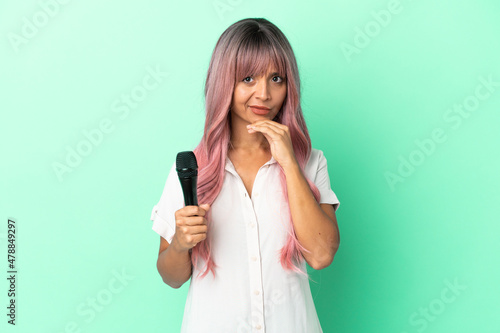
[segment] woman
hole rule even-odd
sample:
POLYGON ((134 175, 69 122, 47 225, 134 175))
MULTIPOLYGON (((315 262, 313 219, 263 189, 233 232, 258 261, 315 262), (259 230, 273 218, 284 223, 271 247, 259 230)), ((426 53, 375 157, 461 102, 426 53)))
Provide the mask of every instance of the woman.
POLYGON ((221 35, 212 54, 205 86, 206 118, 203 138, 194 151, 198 164, 198 200, 207 204, 184 207, 183 193, 173 163, 162 196, 152 212, 153 228, 161 237, 157 268, 165 283, 177 289, 192 276, 184 312, 181 332, 308 332, 322 332, 311 295, 305 262, 317 270, 326 267, 332 262, 340 241, 335 212, 340 203, 331 189, 326 160, 321 150, 313 149, 300 105, 300 90, 298 69, 291 46, 281 31, 268 20, 260 19, 243 19, 233 24, 221 35))

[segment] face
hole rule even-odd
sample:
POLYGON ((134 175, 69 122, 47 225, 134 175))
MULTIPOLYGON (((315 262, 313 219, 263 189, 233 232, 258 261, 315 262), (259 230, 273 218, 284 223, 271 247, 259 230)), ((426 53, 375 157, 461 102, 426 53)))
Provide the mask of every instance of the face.
POLYGON ((246 123, 252 123, 258 120, 262 120, 267 119, 272 120, 279 112, 285 99, 287 91, 287 86, 286 79, 278 75, 275 70, 269 69, 266 74, 259 77, 249 76, 236 83, 232 100, 231 111, 231 116, 233 121, 246 123), (250 107, 257 106, 268 108, 264 110, 250 107))

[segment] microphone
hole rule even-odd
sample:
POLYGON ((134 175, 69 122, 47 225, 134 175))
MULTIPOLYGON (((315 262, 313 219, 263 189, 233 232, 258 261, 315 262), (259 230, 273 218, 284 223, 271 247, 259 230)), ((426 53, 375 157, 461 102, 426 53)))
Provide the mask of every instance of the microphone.
POLYGON ((176 164, 176 168, 184 196, 184 201, 186 206, 193 205, 198 207, 197 190, 198 166, 194 152, 190 151, 185 151, 177 153, 176 164))

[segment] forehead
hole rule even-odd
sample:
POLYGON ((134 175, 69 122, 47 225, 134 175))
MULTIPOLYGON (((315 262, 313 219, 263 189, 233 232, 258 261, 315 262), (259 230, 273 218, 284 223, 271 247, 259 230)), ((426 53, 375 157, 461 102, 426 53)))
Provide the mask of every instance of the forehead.
POLYGON ((268 75, 274 73, 281 73, 281 75, 285 75, 286 69, 285 61, 283 56, 269 48, 263 47, 265 48, 250 48, 246 50, 239 50, 236 59, 236 76, 238 77, 250 75, 268 75))
POLYGON ((258 74, 263 75, 269 75, 267 76, 274 75, 279 75, 279 71, 273 66, 269 66, 265 72, 261 73, 258 74))
POLYGON ((254 63, 252 64, 245 64, 241 67, 237 71, 240 76, 249 75, 269 77, 271 76, 280 75, 284 76, 285 74, 286 73, 281 73, 279 69, 273 64, 272 63, 264 65, 258 66, 257 64, 257 67, 254 63))

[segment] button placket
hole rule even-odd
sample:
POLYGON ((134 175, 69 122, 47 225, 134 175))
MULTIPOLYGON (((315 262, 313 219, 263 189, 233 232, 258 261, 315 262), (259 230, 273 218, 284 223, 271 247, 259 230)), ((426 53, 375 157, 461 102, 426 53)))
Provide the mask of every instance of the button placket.
MULTIPOLYGON (((248 194, 240 177, 240 185, 244 191, 244 196, 242 196, 244 211, 244 216, 247 218, 246 223, 247 227, 246 232, 248 255, 250 290, 251 295, 250 299, 251 301, 252 319, 252 332, 265 332, 264 315, 264 300, 262 278, 262 273, 260 248, 260 244, 257 219, 254 208, 254 202, 248 195, 248 194)), ((254 182, 254 188, 257 183, 258 173, 254 182)))
MULTIPOLYGON (((248 215, 248 220, 245 220, 247 226, 246 230, 247 246, 247 252, 249 256, 248 265, 249 263, 249 279, 250 283, 249 287, 252 317, 252 332, 265 333, 264 310, 264 300, 262 278, 262 273, 259 235, 258 230, 258 225, 254 207, 254 201, 249 195, 240 176, 235 172, 234 167, 231 168, 234 172, 235 177, 239 179, 239 185, 242 190, 242 206, 244 209, 243 213, 246 218, 248 215)), ((257 188, 258 184, 259 175, 261 168, 257 173, 254 183, 254 188, 257 188)), ((257 191, 255 197, 259 196, 257 191)))

